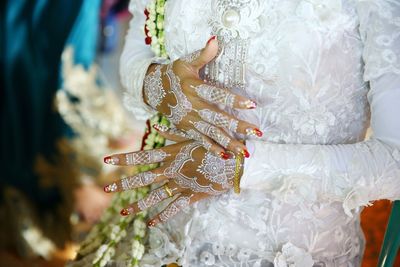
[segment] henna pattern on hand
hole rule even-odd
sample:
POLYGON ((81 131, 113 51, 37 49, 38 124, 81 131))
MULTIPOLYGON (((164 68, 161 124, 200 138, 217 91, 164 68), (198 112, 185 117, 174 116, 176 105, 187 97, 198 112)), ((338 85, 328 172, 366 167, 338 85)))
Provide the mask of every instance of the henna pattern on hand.
POLYGON ((169 154, 168 154, 162 150, 159 149, 157 150, 142 151, 131 153, 129 153, 125 155, 126 159, 126 164, 129 165, 143 165, 162 162, 169 154))
POLYGON ((202 146, 208 150, 210 150, 212 146, 212 142, 211 144, 202 134, 195 130, 191 129, 187 131, 186 132, 186 137, 193 140, 198 141, 202 146))
POLYGON ((229 137, 222 133, 222 131, 216 127, 206 122, 202 121, 198 121, 193 123, 194 126, 197 130, 205 135, 209 136, 219 144, 225 148, 227 148, 231 140, 229 137))
POLYGON ((220 104, 226 107, 232 108, 234 104, 235 100, 235 95, 224 90, 211 85, 205 84, 200 84, 202 85, 194 86, 190 86, 194 89, 198 96, 204 99, 209 102, 216 104, 220 104))
POLYGON ((170 81, 171 91, 174 95, 176 99, 176 104, 177 105, 173 106, 169 104, 168 105, 170 109, 170 113, 167 117, 170 121, 176 125, 180 123, 185 116, 192 110, 192 104, 184 94, 182 91, 182 87, 181 86, 179 77, 175 75, 172 68, 172 64, 169 64, 167 67, 166 73, 170 81))
POLYGON ((180 196, 182 197, 179 197, 170 205, 163 211, 160 213, 159 217, 162 222, 164 222, 174 216, 183 209, 189 206, 190 204, 190 197, 180 196))
POLYGON ((121 181, 121 186, 124 191, 131 189, 132 189, 149 185, 154 182, 157 177, 157 175, 150 171, 140 173, 136 175, 131 177, 123 178, 121 181))
POLYGON ((181 58, 180 59, 185 62, 190 64, 192 63, 199 58, 201 54, 201 50, 196 50, 198 51, 195 51, 189 54, 184 56, 181 58))
POLYGON ((164 187, 160 187, 160 188, 154 190, 149 193, 149 195, 142 199, 138 201, 138 209, 142 211, 157 204, 162 201, 168 198, 169 198, 168 192, 166 191, 164 187))
POLYGON ((163 99, 166 95, 166 93, 163 87, 161 75, 162 75, 161 71, 162 65, 157 65, 154 72, 152 72, 147 75, 146 76, 144 80, 144 92, 146 96, 148 102, 151 107, 155 109, 159 106, 163 99))
POLYGON ((205 121, 216 126, 221 127, 229 131, 236 133, 239 121, 235 119, 230 118, 220 113, 207 109, 203 109, 198 111, 199 116, 205 121))
POLYGON ((211 153, 207 152, 201 164, 197 169, 198 172, 204 175, 205 178, 212 182, 220 184, 225 189, 230 189, 233 185, 233 178, 235 174, 235 166, 236 168, 235 162, 236 163, 234 159, 224 160, 216 156, 211 153))
POLYGON ((197 181, 198 177, 188 177, 181 172, 182 169, 185 164, 190 161, 192 162, 194 160, 192 156, 193 151, 202 146, 196 142, 193 142, 183 147, 180 151, 176 156, 175 160, 170 164, 170 166, 165 169, 164 174, 167 178, 174 179, 177 184, 183 188, 188 188, 195 192, 199 192, 206 193, 212 195, 217 195, 221 193, 215 190, 211 184, 205 185, 200 185, 197 181))

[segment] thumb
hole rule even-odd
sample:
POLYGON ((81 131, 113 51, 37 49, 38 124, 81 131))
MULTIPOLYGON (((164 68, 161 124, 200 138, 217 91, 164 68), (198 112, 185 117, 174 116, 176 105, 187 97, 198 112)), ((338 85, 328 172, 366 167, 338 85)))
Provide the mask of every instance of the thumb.
POLYGON ((196 51, 190 55, 188 57, 192 59, 190 63, 190 64, 197 69, 201 69, 203 67, 217 56, 218 52, 218 43, 217 36, 213 35, 208 41, 206 45, 203 49, 196 51))

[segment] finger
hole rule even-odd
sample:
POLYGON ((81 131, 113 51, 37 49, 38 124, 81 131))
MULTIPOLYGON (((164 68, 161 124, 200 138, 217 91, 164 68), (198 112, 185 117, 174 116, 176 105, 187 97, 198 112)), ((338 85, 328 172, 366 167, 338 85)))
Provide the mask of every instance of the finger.
POLYGON ((211 61, 217 56, 218 52, 218 41, 216 36, 212 36, 208 41, 205 47, 190 54, 181 58, 181 60, 189 64, 198 70, 205 66, 205 65, 211 61))
MULTIPOLYGON (((147 222, 148 227, 155 227, 157 224, 166 222, 167 221, 181 211, 195 202, 196 202, 192 191, 184 191, 162 211, 160 213, 150 220, 147 222)), ((204 195, 203 199, 204 198, 208 195, 204 194, 199 194, 200 195, 204 195)))
POLYGON ((159 163, 163 162, 171 157, 170 153, 174 151, 171 146, 167 146, 160 149, 144 150, 140 151, 127 153, 117 154, 105 157, 104 161, 106 164, 126 166, 127 165, 146 165, 154 163, 159 163))
POLYGON ((215 143, 213 140, 197 131, 193 129, 189 129, 183 132, 178 129, 174 127, 170 128, 168 126, 155 124, 153 127, 158 131, 160 135, 161 135, 167 139, 177 142, 181 142, 187 140, 193 140, 197 141, 202 144, 202 146, 212 153, 224 159, 228 159, 232 156, 225 151, 222 147, 215 143))
POLYGON ((193 127, 201 133, 209 137, 224 148, 232 151, 236 153, 240 153, 242 154, 247 158, 250 156, 248 151, 245 145, 229 136, 228 134, 219 128, 206 122, 202 121, 195 121, 197 122, 193 122, 193 127))
POLYGON ((227 107, 231 108, 244 109, 255 109, 257 105, 254 101, 243 96, 238 95, 231 92, 227 89, 214 86, 206 84, 199 80, 194 79, 190 81, 190 91, 194 91, 197 96, 202 99, 210 103, 214 104, 219 105, 223 108, 227 107))
POLYGON ((186 135, 191 139, 196 141, 200 143, 204 148, 217 156, 221 157, 221 158, 226 160, 230 158, 231 156, 230 154, 225 151, 225 149, 224 149, 213 140, 207 136, 193 129, 190 129, 186 131, 186 135))
POLYGON ((172 197, 175 195, 180 193, 182 189, 178 186, 172 181, 171 181, 166 184, 158 188, 151 191, 147 196, 140 200, 130 205, 126 208, 122 209, 120 213, 124 216, 131 215, 135 214, 142 211, 154 206, 158 204, 164 200, 172 197))
POLYGON ((245 134, 248 136, 253 136, 262 137, 263 133, 253 124, 240 120, 238 120, 224 111, 217 111, 205 108, 207 109, 199 109, 198 113, 201 119, 209 123, 222 128, 227 131, 234 133, 245 134))
POLYGON ((141 187, 160 182, 167 178, 163 175, 166 166, 162 166, 153 170, 140 173, 133 176, 126 177, 110 184, 104 187, 104 192, 108 193, 125 191, 141 187))
POLYGON ((181 142, 189 140, 189 139, 185 134, 174 127, 170 128, 170 127, 164 125, 154 124, 153 127, 161 136, 169 140, 176 142, 181 142))

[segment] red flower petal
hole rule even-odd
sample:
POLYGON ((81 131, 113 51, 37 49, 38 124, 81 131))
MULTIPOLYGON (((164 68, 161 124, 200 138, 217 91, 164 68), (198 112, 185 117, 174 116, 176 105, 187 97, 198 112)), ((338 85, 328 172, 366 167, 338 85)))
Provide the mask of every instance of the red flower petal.
POLYGON ((152 41, 151 37, 146 37, 145 39, 145 43, 148 45, 150 45, 152 41))

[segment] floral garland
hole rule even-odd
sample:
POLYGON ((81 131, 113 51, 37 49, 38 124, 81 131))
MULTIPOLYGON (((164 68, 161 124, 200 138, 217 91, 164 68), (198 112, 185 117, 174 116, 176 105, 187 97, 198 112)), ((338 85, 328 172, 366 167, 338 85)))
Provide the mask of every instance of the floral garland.
POLYGON ((168 58, 166 51, 164 40, 164 16, 165 6, 166 0, 154 0, 149 3, 144 12, 146 17, 146 21, 144 29, 146 37, 145 42, 146 44, 151 46, 152 51, 159 57, 168 58))
MULTIPOLYGON (((124 217, 119 214, 120 210, 130 204, 146 196, 149 190, 148 186, 139 189, 122 192, 115 195, 111 204, 102 217, 100 223, 96 224, 82 243, 77 258, 77 263, 72 265, 73 267, 80 266, 84 267, 88 266, 99 267, 103 267, 115 261, 123 262, 125 266, 133 267, 138 265, 145 252, 145 245, 147 233, 147 229, 146 225, 147 215, 146 211, 136 214, 138 215, 124 217)), ((168 125, 168 121, 164 120, 158 116, 156 116, 147 122, 147 126, 146 133, 143 139, 142 148, 145 150, 164 146, 165 139, 159 135, 151 125, 158 124, 168 125)), ((140 172, 150 170, 158 166, 157 164, 135 167, 130 175, 140 172)))
MULTIPOLYGON (((134 216, 123 217, 118 214, 120 210, 130 204, 144 197, 149 192, 149 187, 144 187, 139 189, 123 192, 115 195, 110 207, 104 214, 100 222, 94 227, 81 245, 78 255, 78 263, 71 266, 88 266, 89 263, 94 267, 102 267, 118 258, 118 262, 124 262, 125 266, 138 266, 145 252, 145 245, 147 233, 146 221, 147 217, 147 212, 142 212, 134 216), (133 231, 133 239, 129 236, 133 231)), ((164 7, 167 0, 154 0, 145 8, 146 21, 144 31, 146 36, 145 43, 151 46, 152 51, 159 57, 168 58, 165 48, 164 41, 164 7)), ((142 149, 145 150, 161 147, 165 145, 165 139, 152 127, 155 123, 169 126, 169 122, 163 115, 159 114, 146 122, 146 132, 142 140, 142 149)), ((158 167, 157 163, 146 166, 141 166, 134 168, 133 173, 143 172, 158 167)))

